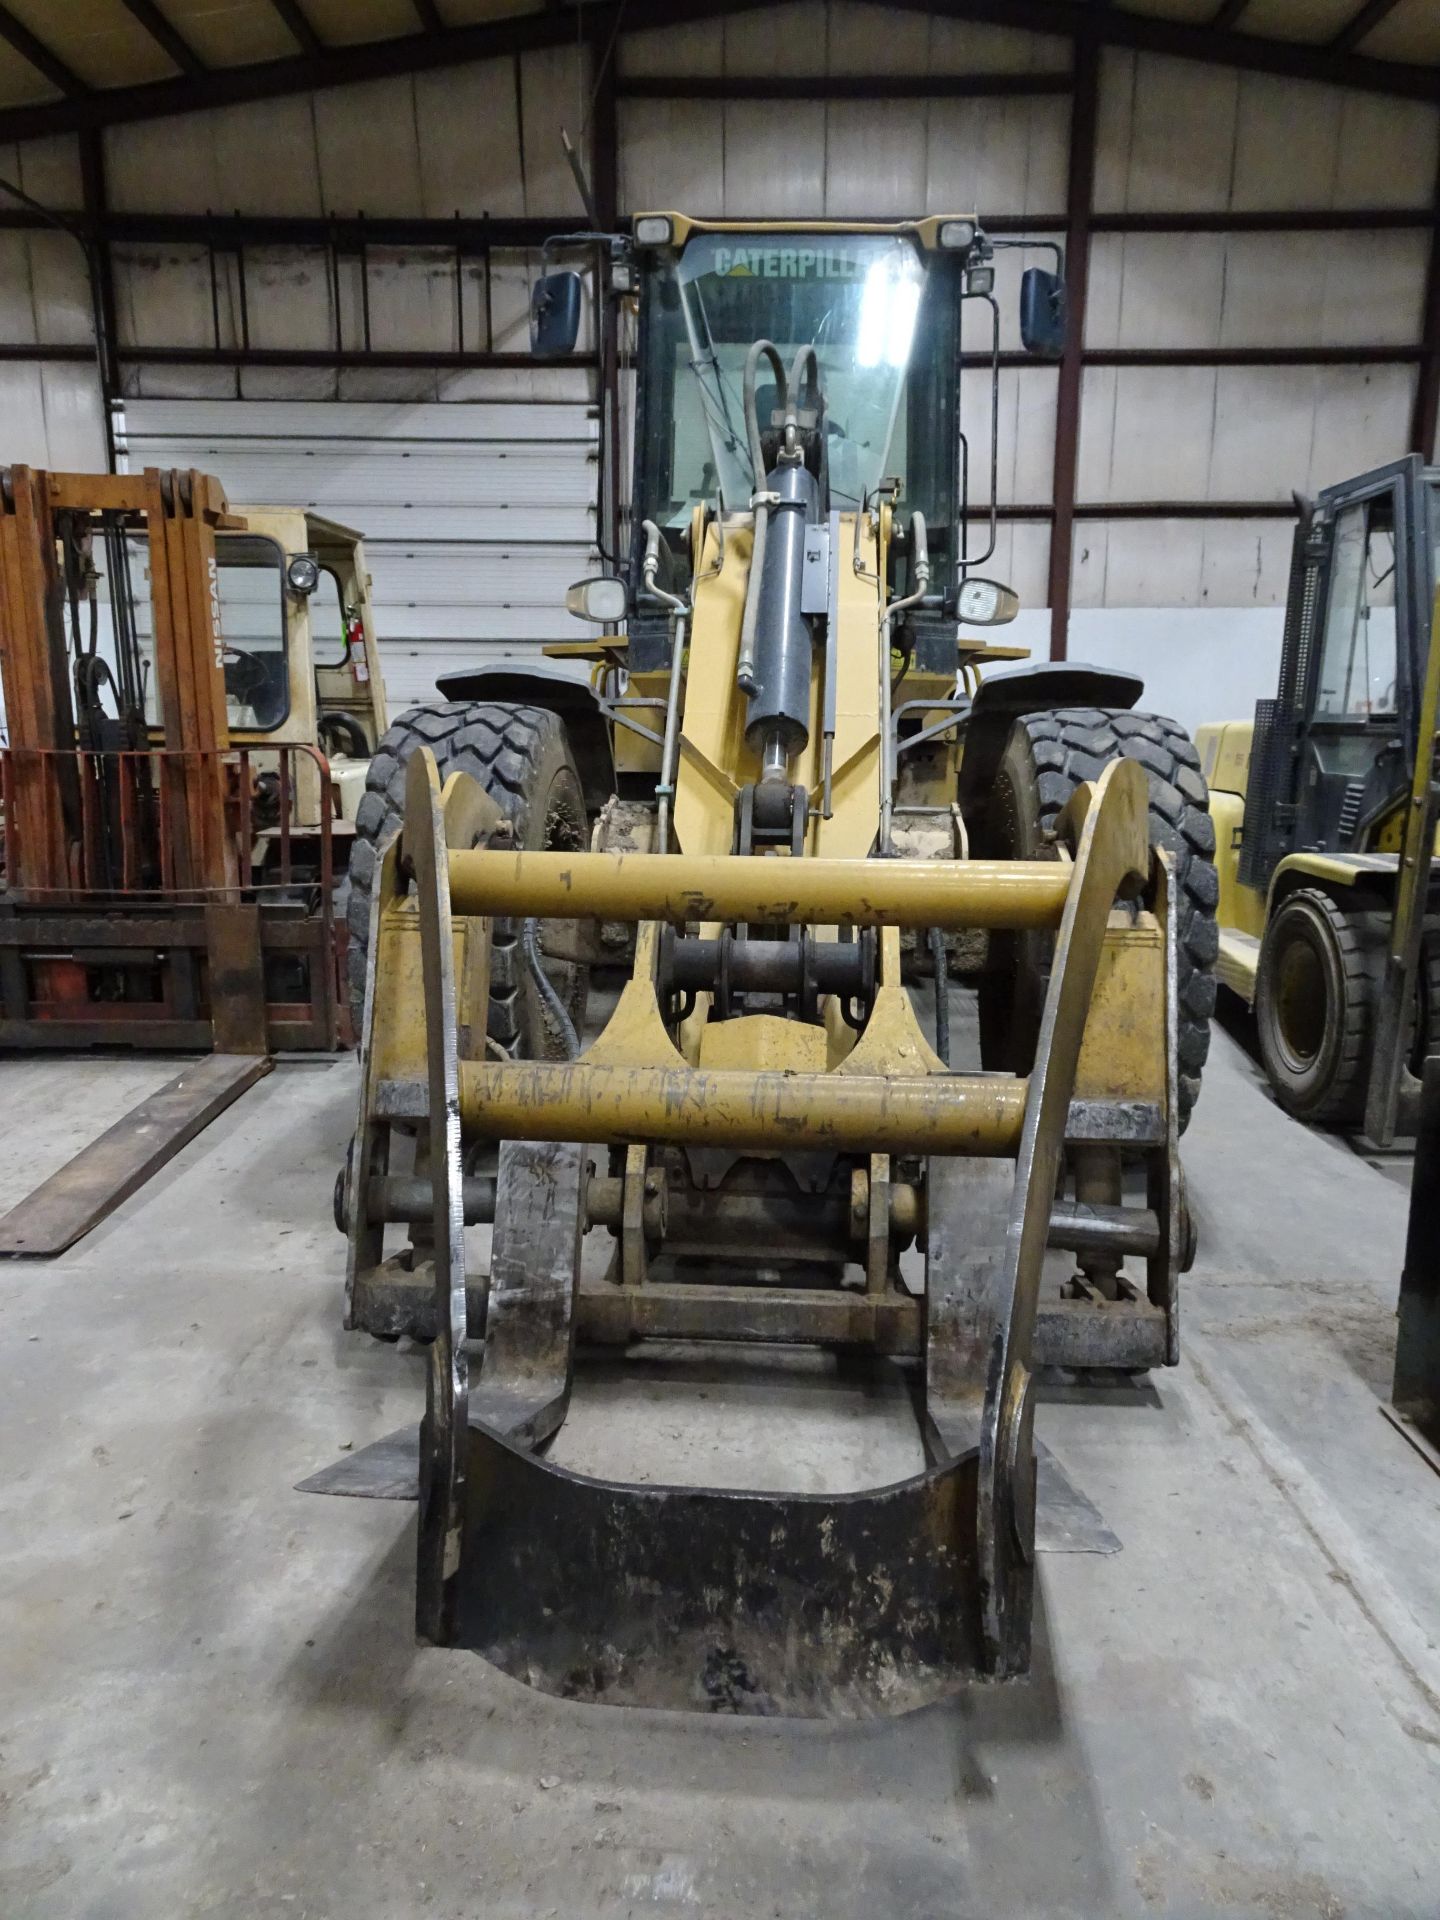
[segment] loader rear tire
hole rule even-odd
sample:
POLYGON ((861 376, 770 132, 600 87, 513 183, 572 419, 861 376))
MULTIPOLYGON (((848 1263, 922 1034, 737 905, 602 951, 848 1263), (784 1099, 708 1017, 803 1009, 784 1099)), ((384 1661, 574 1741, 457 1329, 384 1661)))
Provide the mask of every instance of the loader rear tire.
MULTIPOLYGON (((588 845, 587 817, 579 778, 562 719, 544 708, 504 703, 447 702, 406 712, 386 731, 370 764, 350 861, 347 978, 356 1032, 361 1032, 372 897, 379 854, 400 825, 404 808, 405 766, 417 746, 424 744, 434 753, 442 780, 457 770, 473 776, 514 824, 514 845, 525 850, 581 850, 588 845)), ((496 1049, 515 1058, 561 1058, 564 1045, 523 957, 519 922, 497 919, 492 931, 488 1037, 496 1049)), ((543 923, 540 932, 544 971, 579 1029, 588 987, 588 967, 547 951, 547 940, 561 941, 573 953, 576 938, 572 923, 543 923)))
MULTIPOLYGON (((1178 1123, 1183 1130, 1198 1097, 1215 1001, 1214 963, 1218 952, 1218 879, 1214 865, 1215 836, 1198 755, 1186 732, 1169 718, 1139 712, 1081 708, 1032 713, 1016 720, 998 769, 975 850, 991 858, 1045 858, 1052 848, 1059 815, 1079 784, 1097 779, 1110 760, 1123 757, 1139 761, 1148 773, 1150 842, 1172 853, 1178 902, 1178 1123)), ((980 983, 979 1005, 982 1060, 987 1069, 1026 1073, 1031 1069, 1048 980, 1053 935, 992 934, 989 963, 980 983)))

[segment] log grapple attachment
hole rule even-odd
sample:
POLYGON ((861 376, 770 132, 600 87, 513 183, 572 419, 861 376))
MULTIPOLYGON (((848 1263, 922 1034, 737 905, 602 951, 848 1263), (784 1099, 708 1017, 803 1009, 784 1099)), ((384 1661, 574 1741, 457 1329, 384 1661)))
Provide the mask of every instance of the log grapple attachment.
POLYGON ((1021 1674, 1029 1662, 1035 1530, 1034 1371, 1039 1361, 1165 1360, 1181 1246, 1172 1049, 1132 1042, 1173 1025, 1174 931, 1166 857, 1149 846, 1144 771, 1119 760, 1070 804, 1055 862, 812 861, 750 856, 513 852, 494 804, 462 774, 442 786, 431 755, 411 757, 403 828, 383 857, 377 890, 360 1128, 347 1172, 350 1324, 431 1336, 427 1403, 421 1438, 417 1625, 424 1640, 473 1648, 513 1675, 559 1695, 659 1706, 842 1715, 910 1707, 972 1676, 1021 1674), (577 1339, 808 1340, 913 1359, 928 1467, 900 1483, 831 1496, 617 1483, 558 1468, 541 1451, 567 1412, 577 1339), (703 1064, 662 998, 662 934, 701 922, 875 936, 878 974, 859 1032, 831 1020, 829 1061, 804 1069, 703 1064), (850 1167, 856 1284, 795 1286, 664 1277, 664 1156, 689 1150, 759 1161, 830 1154, 850 1167), (1054 953, 1033 1071, 1025 1076, 949 1072, 927 1043, 899 979, 900 932, 907 927, 1054 929, 1054 953), (526 1062, 493 1057, 484 1040, 490 930, 497 919, 562 914, 570 921, 636 922, 635 964, 609 1022, 578 1059, 526 1062), (1150 1283, 1145 1298, 1041 1300, 1046 1246, 1100 1239, 1108 1228, 1125 1251, 1143 1251, 1150 1283), (1150 1203, 1122 1220, 1060 1199, 1067 1144, 1143 1152, 1150 1203), (581 1284, 581 1242, 589 1225, 609 1226, 618 1244, 609 1277, 581 1284), (900 1285, 896 1245, 918 1233, 926 1250, 923 1298, 900 1285), (494 1222, 489 1280, 466 1270, 466 1222, 494 1222), (382 1237, 407 1208, 412 1243, 386 1258, 382 1237), (414 1173, 393 1172, 401 1136, 414 1140, 414 1173), (499 1149, 492 1179, 467 1171, 487 1149, 499 1149), (1115 1083, 1138 1058, 1153 1063, 1127 1087, 1115 1083))

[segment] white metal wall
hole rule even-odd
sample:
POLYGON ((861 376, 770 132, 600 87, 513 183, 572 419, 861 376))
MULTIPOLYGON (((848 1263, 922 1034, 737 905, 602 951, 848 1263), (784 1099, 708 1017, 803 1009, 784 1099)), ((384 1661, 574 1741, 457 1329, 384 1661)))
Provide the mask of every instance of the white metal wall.
POLYGON ((216 474, 233 504, 300 506, 354 527, 365 536, 387 694, 393 710, 432 695, 438 675, 482 660, 533 653, 540 641, 573 637, 563 607, 564 588, 594 566, 597 427, 592 406, 571 401, 398 403, 157 400, 127 401, 118 439, 124 467, 193 467, 216 474))
MULTIPOLYGON (((108 193, 116 212, 575 215, 580 208, 558 137, 562 125, 583 144, 591 92, 580 50, 567 48, 107 130, 108 193)), ((1063 95, 869 102, 620 100, 620 204, 746 216, 882 215, 953 208, 1044 222, 1065 207, 1070 101, 1063 95)), ((1102 59, 1096 214, 1425 207, 1433 197, 1440 114, 1423 104, 1112 49, 1102 59)), ((1084 380, 1079 479, 1080 502, 1287 500, 1404 450, 1417 375, 1413 364, 1313 367, 1091 367, 1084 380)), ((1384 345, 1418 338, 1426 234, 1384 229, 1370 233, 1095 234, 1086 342, 1091 349, 1384 345)), ((1285 519, 1146 521, 1082 518, 1074 542, 1072 652, 1149 660, 1164 687, 1223 685, 1242 706, 1271 680, 1290 531, 1285 519)), ((843 0, 794 0, 677 28, 617 35, 620 75, 854 75, 1065 70, 1070 45, 1054 37, 843 0)), ((147 366, 126 376, 135 402, 584 402, 569 374, 147 366)), ((527 645, 542 619, 497 555, 513 551, 512 506, 473 501, 472 573, 400 542, 375 564, 410 672, 422 650, 465 645, 454 595, 479 589, 487 612, 477 643, 527 645)), ((0 365, 1 457, 99 464, 98 417, 88 368, 0 365)), ((199 249, 135 245, 116 258, 121 339, 206 345, 214 319, 208 261, 199 249)), ((0 338, 87 340, 90 326, 78 250, 60 235, 0 235, 0 338)), ((448 262, 412 251, 372 262, 373 345, 422 353, 458 345, 457 305, 448 262)), ((319 256, 256 249, 250 320, 255 345, 323 348, 334 336, 333 292, 319 256)), ((1000 501, 1014 507, 1050 501, 1057 383, 1053 368, 1007 370, 1000 390, 1000 501)), ((500 347, 524 349, 526 294, 535 259, 500 257, 488 291, 471 268, 460 296, 470 343, 487 293, 500 347)), ((1046 602, 1049 526, 1039 517, 1003 524, 995 564, 1034 609, 1046 602)), ((75 143, 45 140, 0 156, 27 190, 57 206, 79 204, 75 143)), ((1002 255, 998 290, 1012 347, 1019 257, 1002 255)), ((237 331, 236 287, 225 277, 218 292, 227 344, 237 331)), ((355 340, 357 287, 340 285, 342 330, 355 340)), ((967 375, 972 424, 983 434, 988 394, 967 375)), ((206 458, 237 498, 244 480, 217 450, 206 458)), ((570 570, 526 569, 524 591, 570 570)))

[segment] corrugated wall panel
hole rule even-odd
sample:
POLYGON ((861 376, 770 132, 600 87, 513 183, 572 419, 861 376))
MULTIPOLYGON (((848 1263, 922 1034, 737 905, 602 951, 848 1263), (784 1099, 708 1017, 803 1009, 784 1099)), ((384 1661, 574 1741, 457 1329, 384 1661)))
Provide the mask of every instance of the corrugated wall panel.
POLYGON ((929 102, 927 116, 927 211, 950 211, 978 208, 981 214, 1012 213, 1051 215, 1064 210, 1069 103, 1065 98, 1041 98, 938 100, 929 102))
POLYGON ((1239 77, 1234 71, 1182 61, 1109 50, 1103 56, 1094 199, 1099 210, 1201 210, 1226 206, 1231 185, 1239 77))
POLYGON ((413 212, 421 203, 421 174, 413 79, 407 74, 352 87, 321 91, 314 96, 315 129, 321 199, 326 210, 347 214, 359 211, 377 215, 400 215, 413 212), (375 138, 377 128, 385 130, 383 139, 375 138))
POLYGON ((512 62, 493 61, 415 76, 415 118, 418 132, 423 214, 443 218, 454 213, 516 215, 525 213, 525 180, 516 162, 518 147, 518 102, 512 62))
POLYGON ((1295 490, 1308 486, 1313 462, 1315 417, 1319 384, 1316 368, 1229 368, 1218 370, 1209 489, 1212 499, 1287 501, 1295 490))
POLYGON ((595 567, 596 422, 588 404, 502 401, 431 404, 134 401, 127 403, 122 442, 125 465, 197 466, 218 475, 232 503, 308 506, 364 533, 388 692, 397 707, 433 690, 435 674, 500 654, 531 655, 544 640, 569 637, 562 599, 566 585, 595 567))
POLYGON ((823 216, 826 148, 826 106, 817 102, 792 102, 777 111, 774 103, 735 101, 724 105, 724 172, 725 212, 734 218, 823 216))
POLYGON ((718 75, 724 71, 724 20, 715 20, 625 34, 619 40, 620 72, 626 75, 656 76, 676 73, 718 75))
POLYGON ((628 210, 677 209, 699 217, 719 217, 725 213, 725 106, 720 102, 622 100, 619 115, 620 195, 628 210))
POLYGON ((824 174, 824 212, 829 218, 866 217, 888 209, 920 210, 926 205, 927 171, 926 117, 923 107, 896 115, 894 102, 831 102, 824 110, 825 167, 824 174))
POLYGON ((1287 520, 1186 521, 1086 521, 1077 526, 1072 587, 1075 608, 1283 608, 1287 590, 1292 524, 1287 520))
POLYGON ((97 371, 82 363, 0 363, 0 418, 3 422, 4 462, 64 470, 104 471, 105 453, 97 371))

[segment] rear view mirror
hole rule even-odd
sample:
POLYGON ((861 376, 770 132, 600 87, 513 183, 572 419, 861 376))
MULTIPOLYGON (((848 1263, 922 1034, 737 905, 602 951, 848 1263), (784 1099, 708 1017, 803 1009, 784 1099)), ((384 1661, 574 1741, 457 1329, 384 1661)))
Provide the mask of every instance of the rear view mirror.
POLYGON ((537 281, 532 294, 530 316, 531 348, 535 354, 560 355, 573 353, 578 337, 581 314, 582 282, 579 273, 567 270, 544 275, 537 281))
POLYGON ((1042 268, 1031 267, 1022 276, 1020 299, 1020 328, 1023 345, 1027 353, 1047 357, 1058 357, 1063 351, 1066 329, 1066 307, 1064 283, 1058 275, 1042 268))

